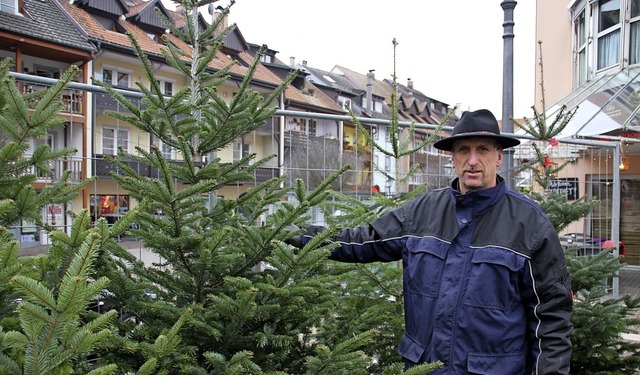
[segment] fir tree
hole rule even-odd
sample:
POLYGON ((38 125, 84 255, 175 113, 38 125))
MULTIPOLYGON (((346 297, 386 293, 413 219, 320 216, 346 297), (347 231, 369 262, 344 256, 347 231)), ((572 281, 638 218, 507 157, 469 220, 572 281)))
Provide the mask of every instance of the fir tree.
MULTIPOLYGON (((135 220, 140 227, 129 232, 141 239, 145 249, 158 255, 158 262, 150 267, 111 250, 97 261, 98 275, 110 278, 109 292, 118 309, 134 319, 117 323, 117 335, 110 337, 109 344, 96 348, 98 363, 114 361, 121 370, 130 371, 149 361, 150 350, 145 349, 188 309, 191 313, 179 335, 180 343, 158 360, 157 366, 169 373, 228 374, 242 373, 347 374, 367 374, 373 359, 361 349, 375 340, 378 331, 368 327, 323 342, 323 331, 338 333, 333 316, 339 301, 335 292, 342 280, 326 268, 326 256, 331 247, 323 244, 332 231, 324 233, 299 250, 285 243, 292 234, 289 230, 291 224, 306 221, 309 208, 321 204, 329 195, 330 187, 346 167, 315 185, 311 191, 299 180, 291 187, 282 187, 285 175, 257 185, 239 197, 218 198, 205 205, 205 197, 211 197, 223 186, 251 180, 256 169, 269 161, 250 155, 234 163, 223 163, 214 153, 261 126, 275 113, 274 101, 294 77, 294 73, 266 98, 250 88, 252 76, 266 47, 261 49, 229 104, 217 95, 216 88, 227 79, 228 67, 213 72, 208 66, 221 46, 224 34, 214 34, 229 7, 205 30, 198 30, 197 8, 213 1, 182 0, 186 26, 180 30, 167 21, 168 28, 193 48, 188 54, 165 39, 164 57, 170 65, 184 74, 191 84, 165 99, 156 83, 152 66, 134 38, 131 42, 145 70, 151 89, 138 81, 137 86, 144 94, 142 109, 108 86, 102 85, 128 111, 109 114, 153 135, 172 147, 183 160, 179 163, 168 161, 155 146, 148 150, 138 148, 134 154, 121 154, 111 160, 119 169, 112 177, 140 203, 135 220), (159 179, 146 178, 130 167, 124 160, 133 160, 158 170, 159 179), (268 210, 273 211, 262 226, 255 223, 268 210), (296 205, 282 200, 285 196, 294 196, 296 205), (152 291, 156 299, 145 298, 145 291, 152 291)), ((388 374, 401 372, 401 364, 386 363, 388 374)))

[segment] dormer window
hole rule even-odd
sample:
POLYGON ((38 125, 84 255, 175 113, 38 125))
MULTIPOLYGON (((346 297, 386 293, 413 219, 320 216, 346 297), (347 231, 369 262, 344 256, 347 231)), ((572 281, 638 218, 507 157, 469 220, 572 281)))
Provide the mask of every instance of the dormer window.
POLYGON ((273 61, 273 57, 270 55, 264 54, 266 55, 262 55, 261 60, 262 62, 267 63, 272 63, 273 61))
POLYGON ((0 11, 13 14, 17 14, 18 10, 18 0, 0 0, 0 11))

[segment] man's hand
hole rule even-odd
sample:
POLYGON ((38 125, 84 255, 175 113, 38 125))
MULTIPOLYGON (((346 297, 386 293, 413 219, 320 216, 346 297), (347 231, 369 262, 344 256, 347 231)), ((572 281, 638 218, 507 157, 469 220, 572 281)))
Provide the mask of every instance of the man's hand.
MULTIPOLYGON (((313 237, 317 234, 327 229, 322 226, 308 225, 310 226, 303 226, 302 229, 305 232, 292 235, 284 242, 298 248, 302 248, 313 237)), ((287 226, 286 230, 291 233, 295 233, 300 232, 300 228, 293 224, 287 226)))
MULTIPOLYGON (((302 248, 304 245, 303 241, 302 234, 298 233, 286 239, 285 240, 284 242, 297 248, 302 248)), ((293 224, 291 224, 285 228, 290 233, 296 233, 300 231, 300 228, 293 224)))

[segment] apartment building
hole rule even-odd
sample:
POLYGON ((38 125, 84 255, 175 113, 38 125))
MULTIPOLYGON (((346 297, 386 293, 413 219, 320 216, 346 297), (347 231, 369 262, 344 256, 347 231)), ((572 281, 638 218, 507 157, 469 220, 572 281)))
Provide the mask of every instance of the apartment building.
POLYGON ((603 212, 611 212, 613 169, 618 169, 620 176, 620 211, 619 216, 620 240, 626 244, 625 262, 636 266, 640 265, 640 186, 640 86, 640 0, 538 0, 536 8, 536 39, 542 47, 537 50, 536 88, 536 103, 540 104, 544 94, 547 117, 552 118, 564 107, 577 112, 558 138, 612 141, 619 143, 619 165, 613 165, 614 158, 610 155, 594 163, 586 149, 580 150, 575 154, 576 167, 573 172, 581 190, 590 197, 599 199, 601 203, 585 226, 584 232, 594 237, 609 238, 611 234, 606 229, 600 232, 595 230, 598 220, 602 221, 602 228, 611 227, 611 217, 597 218, 603 212), (595 168, 606 170, 609 176, 595 178, 595 168), (544 83, 544 93, 540 88, 544 83))
MULTIPOLYGON (((91 64, 97 52, 96 48, 65 14, 57 2, 24 0, 1 1, 0 8, 0 59, 10 58, 14 61, 13 72, 47 78, 58 78, 73 65, 79 68, 74 81, 80 83, 87 83, 91 74, 91 64)), ((60 99, 63 103, 62 115, 66 125, 58 129, 51 129, 44 138, 31 140, 30 152, 43 142, 54 148, 71 147, 77 150, 76 156, 63 160, 52 166, 51 173, 37 176, 34 188, 39 189, 59 179, 64 170, 71 170, 71 182, 77 183, 91 175, 87 161, 90 155, 89 129, 91 125, 87 95, 83 91, 70 89, 65 91, 60 99)), ((82 196, 68 205, 50 205, 42 211, 44 222, 54 226, 64 226, 69 223, 65 212, 83 207, 82 196)), ((15 231, 16 236, 27 241, 46 240, 46 233, 42 232, 30 223, 24 221, 15 231)), ((46 86, 36 83, 17 80, 19 88, 23 93, 44 90, 46 86)))
MULTIPOLYGON (((272 117, 258 129, 234 141, 232 146, 217 152, 216 156, 224 162, 236 161, 250 153, 256 153, 258 159, 273 154, 278 156, 256 171, 254 180, 232 186, 226 186, 217 191, 218 196, 236 197, 258 182, 286 173, 289 185, 297 178, 303 179, 309 188, 314 188, 331 173, 348 163, 353 168, 334 185, 335 190, 366 197, 377 191, 392 194, 412 188, 405 185, 398 190, 372 168, 374 163, 389 174, 396 167, 389 158, 376 153, 352 121, 296 115, 306 113, 347 116, 346 105, 355 110, 357 116, 386 120, 390 117, 389 105, 393 88, 390 80, 376 80, 373 71, 363 75, 340 66, 325 74, 341 81, 340 85, 311 78, 311 70, 280 61, 275 50, 267 49, 251 80, 251 88, 264 94, 271 93, 294 69, 300 69, 292 83, 273 106, 294 113, 272 117)), ((163 16, 179 28, 186 23, 180 10, 166 9, 160 0, 16 0, 14 8, 3 4, 0 10, 0 57, 13 57, 17 62, 15 71, 55 79, 71 64, 80 66, 79 83, 104 82, 129 97, 131 104, 142 106, 138 84, 149 87, 149 82, 126 34, 132 34, 153 66, 156 79, 164 96, 170 96, 190 83, 182 74, 167 63, 162 53, 164 36, 185 52, 191 48, 168 31, 162 21, 163 16)), ((157 146, 169 160, 180 164, 181 156, 154 136, 107 114, 107 111, 127 112, 114 98, 102 92, 69 90, 62 99, 66 109, 61 115, 69 120, 67 126, 34 143, 47 142, 54 148, 72 146, 79 150, 76 158, 64 162, 52 175, 42 177, 41 183, 51 183, 62 170, 72 170, 77 181, 96 176, 95 181, 83 190, 83 194, 68 205, 49 208, 42 216, 61 229, 69 227, 67 212, 88 208, 94 220, 103 217, 112 222, 138 204, 111 176, 115 168, 106 158, 117 155, 119 149, 131 154, 157 146)), ((224 44, 209 67, 212 73, 232 63, 228 74, 231 78, 216 90, 224 100, 231 100, 255 59, 259 46, 246 41, 237 25, 231 25, 224 39, 224 44)), ((431 124, 437 124, 448 111, 448 105, 427 97, 409 83, 399 86, 400 120, 431 124)), ((428 174, 442 176, 446 156, 425 150, 424 156, 418 155, 416 160, 403 161, 402 170, 408 170, 412 163, 428 164, 428 157, 438 161, 437 168, 419 174, 419 178, 409 184, 424 183, 428 174)), ((365 129, 376 142, 388 145, 389 135, 386 127, 366 123, 365 129)), ((131 160, 127 164, 146 176, 154 177, 159 171, 131 160)), ((42 232, 31 239, 46 243, 46 233, 42 232)), ((209 25, 200 15, 199 22, 202 30, 209 25)), ((38 85, 24 84, 24 90, 38 89, 38 85)), ((428 132, 417 132, 422 140, 428 132)))

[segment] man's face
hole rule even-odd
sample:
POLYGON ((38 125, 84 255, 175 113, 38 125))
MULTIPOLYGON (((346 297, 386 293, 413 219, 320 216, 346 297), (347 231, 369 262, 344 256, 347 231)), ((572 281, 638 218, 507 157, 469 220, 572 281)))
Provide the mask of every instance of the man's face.
POLYGON ((476 190, 488 188, 496 186, 496 179, 497 171, 502 163, 502 150, 498 143, 494 140, 489 138, 471 138, 457 141, 453 144, 452 151, 452 161, 456 174, 459 178, 460 184, 459 189, 463 194, 471 190, 476 190))

